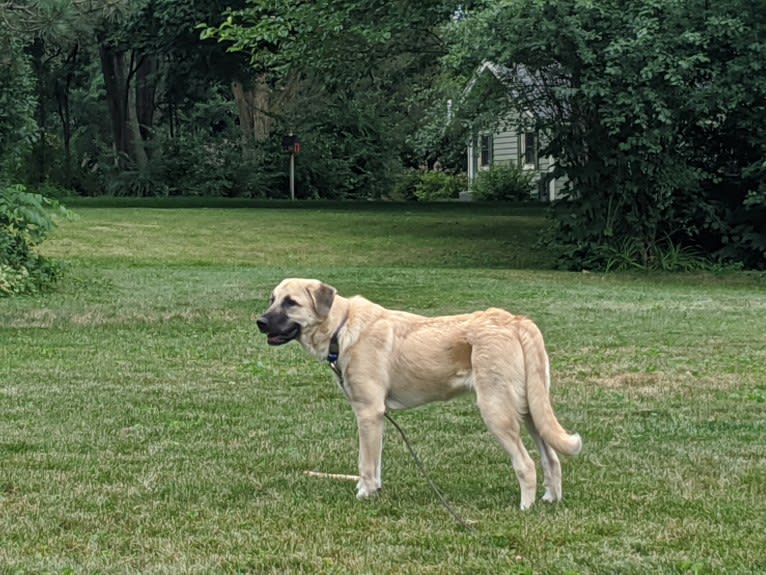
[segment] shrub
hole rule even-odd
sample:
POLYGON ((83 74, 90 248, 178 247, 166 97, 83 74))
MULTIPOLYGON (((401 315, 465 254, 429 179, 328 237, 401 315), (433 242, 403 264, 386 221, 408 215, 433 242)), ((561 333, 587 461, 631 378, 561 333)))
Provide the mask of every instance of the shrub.
MULTIPOLYGON (((722 265, 708 258, 700 251, 688 246, 684 246, 667 237, 645 251, 643 243, 639 239, 627 237, 608 244, 602 244, 595 247, 587 258, 583 260, 585 269, 602 270, 607 272, 614 271, 652 271, 675 272, 710 271, 714 270, 725 269, 722 265)), ((736 269, 730 265, 728 269, 736 269)))
POLYGON ((385 197, 398 201, 413 201, 417 200, 415 193, 416 187, 420 181, 422 171, 411 169, 407 169, 402 171, 394 178, 394 182, 390 193, 385 197))
POLYGON ((475 199, 489 201, 526 201, 532 199, 531 195, 534 178, 533 174, 522 169, 515 165, 496 165, 485 171, 480 172, 472 187, 472 191, 475 199))
POLYGON ((60 275, 60 266, 37 254, 34 249, 48 234, 55 227, 50 211, 55 210, 61 213, 68 213, 57 202, 41 195, 27 192, 22 184, 0 188, 0 297, 39 291, 53 285, 60 275))
POLYGON ((276 165, 286 155, 263 144, 254 145, 244 152, 238 140, 221 140, 213 142, 204 134, 191 134, 171 139, 161 133, 153 141, 149 161, 142 169, 135 166, 128 169, 118 170, 104 162, 98 168, 106 195, 140 197, 191 196, 208 197, 246 197, 255 198, 270 197, 277 188, 286 190, 286 185, 281 185, 282 180, 286 181, 287 169, 276 165))
POLYGON ((418 201, 429 201, 450 199, 454 199, 458 198, 460 192, 466 189, 466 182, 464 177, 443 172, 422 172, 418 181, 414 187, 414 194, 418 201))

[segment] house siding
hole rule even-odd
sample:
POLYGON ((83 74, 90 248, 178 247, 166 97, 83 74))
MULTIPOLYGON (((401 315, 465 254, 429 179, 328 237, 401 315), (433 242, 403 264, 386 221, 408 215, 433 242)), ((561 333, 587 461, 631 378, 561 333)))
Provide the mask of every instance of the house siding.
POLYGON ((495 133, 493 139, 493 163, 502 165, 509 164, 517 164, 519 155, 518 137, 515 132, 507 131, 495 133))
MULTIPOLYGON (((491 165, 521 165, 521 154, 519 133, 513 125, 494 133, 492 139, 492 150, 491 165)), ((530 197, 539 198, 545 201, 555 200, 561 197, 566 180, 565 178, 557 178, 552 185, 546 175, 553 170, 555 162, 550 156, 540 156, 538 160, 537 168, 532 169, 536 175, 535 182, 530 191, 530 197)), ((467 149, 469 190, 480 171, 488 168, 479 166, 480 135, 476 135, 470 142, 467 149)))

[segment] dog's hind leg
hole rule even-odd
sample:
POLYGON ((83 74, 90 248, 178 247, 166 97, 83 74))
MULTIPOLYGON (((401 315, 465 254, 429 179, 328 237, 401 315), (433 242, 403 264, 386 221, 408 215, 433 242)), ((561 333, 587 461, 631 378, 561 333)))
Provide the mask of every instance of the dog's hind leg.
POLYGON ((562 478, 561 465, 558 457, 556 453, 541 437, 532 420, 531 416, 527 415, 525 421, 528 430, 535 442, 540 452, 542 465, 544 473, 544 479, 545 493, 542 499, 547 502, 553 502, 561 500, 562 496, 562 478))
POLYGON ((489 381, 482 385, 479 379, 481 374, 475 374, 476 378, 477 404, 488 429, 492 432, 509 455, 520 486, 521 496, 520 509, 525 510, 532 506, 535 500, 536 488, 536 472, 534 463, 521 440, 520 433, 520 418, 513 404, 508 388, 505 384, 489 381))

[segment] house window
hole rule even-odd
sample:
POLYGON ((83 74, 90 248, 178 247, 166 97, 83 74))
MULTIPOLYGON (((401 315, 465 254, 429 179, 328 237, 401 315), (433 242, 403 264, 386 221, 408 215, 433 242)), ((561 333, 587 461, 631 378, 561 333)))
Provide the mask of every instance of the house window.
POLYGON ((487 167, 491 164, 492 158, 492 139, 491 135, 480 135, 480 167, 487 167))
POLYGON ((537 168, 538 164, 538 142, 537 133, 532 131, 520 133, 520 153, 523 166, 529 168, 537 168))

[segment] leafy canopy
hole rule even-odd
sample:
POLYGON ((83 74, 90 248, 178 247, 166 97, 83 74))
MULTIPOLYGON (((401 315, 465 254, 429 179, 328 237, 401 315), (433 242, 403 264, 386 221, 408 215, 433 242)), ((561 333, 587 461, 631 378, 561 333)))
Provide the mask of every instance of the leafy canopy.
POLYGON ((764 185, 766 74, 760 73, 766 61, 766 28, 758 2, 732 0, 721 2, 674 0, 564 0, 557 2, 522 0, 511 2, 482 2, 463 21, 455 24, 453 48, 445 62, 458 75, 488 60, 508 70, 507 78, 486 87, 482 104, 498 119, 512 109, 518 114, 532 113, 534 125, 546 136, 546 153, 558 159, 559 173, 568 177, 570 200, 557 209, 558 239, 566 249, 569 263, 575 266, 603 266, 602 248, 614 248, 629 239, 642 266, 652 268, 663 245, 687 245, 755 266, 766 266, 766 245, 764 185))

